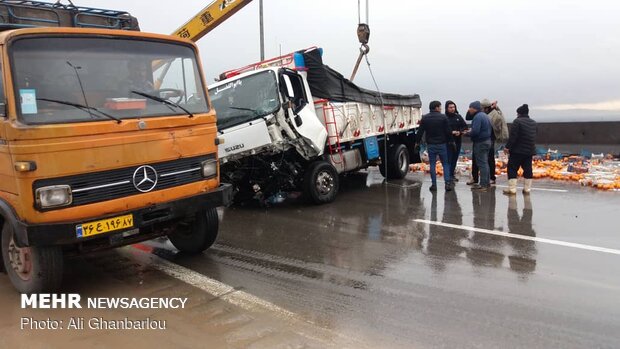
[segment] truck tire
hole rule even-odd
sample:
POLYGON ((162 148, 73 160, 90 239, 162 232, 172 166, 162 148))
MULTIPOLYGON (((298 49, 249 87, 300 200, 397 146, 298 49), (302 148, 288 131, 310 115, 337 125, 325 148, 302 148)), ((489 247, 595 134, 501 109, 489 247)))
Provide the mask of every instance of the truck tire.
POLYGON ((310 164, 306 170, 303 184, 305 197, 306 196, 309 201, 315 204, 322 204, 329 203, 335 200, 337 194, 339 189, 339 177, 336 169, 330 163, 323 161, 318 161, 310 164))
POLYGON ((168 237, 170 241, 179 251, 190 254, 197 254, 202 252, 211 247, 217 238, 219 226, 219 221, 216 207, 199 211, 192 220, 180 223, 176 228, 174 233, 170 234, 168 237))
POLYGON ((11 282, 18 292, 27 294, 38 293, 51 293, 59 291, 62 282, 63 270, 63 257, 61 248, 58 246, 33 246, 20 248, 16 246, 12 229, 8 223, 4 223, 2 230, 2 234, 1 245, 4 268, 11 282))
POLYGON ((405 177, 409 171, 409 153, 405 145, 401 144, 397 144, 389 148, 388 150, 386 162, 387 162, 387 173, 386 172, 386 164, 384 163, 379 165, 380 172, 385 178, 390 179, 401 179, 405 177))

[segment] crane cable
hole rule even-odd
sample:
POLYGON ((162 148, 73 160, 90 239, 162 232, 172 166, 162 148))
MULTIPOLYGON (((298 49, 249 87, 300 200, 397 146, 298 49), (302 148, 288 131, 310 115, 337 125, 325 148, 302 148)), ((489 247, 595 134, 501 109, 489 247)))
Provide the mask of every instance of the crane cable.
POLYGON ((360 54, 358 58, 351 77, 351 82, 355 76, 361 62, 362 58, 365 58, 366 63, 374 85, 377 92, 378 92, 381 105, 381 111, 383 123, 384 149, 383 162, 381 165, 385 167, 385 172, 387 175, 387 157, 388 145, 387 147, 388 137, 386 123, 385 105, 382 93, 375 78, 368 55, 370 49, 368 44, 370 33, 369 24, 369 0, 366 0, 366 23, 362 23, 361 18, 361 0, 358 0, 358 27, 357 31, 358 39, 361 45, 360 48, 360 54))
POLYGON ((369 38, 370 34, 369 24, 369 6, 368 4, 369 0, 366 0, 366 23, 362 23, 361 18, 361 0, 358 0, 358 24, 357 33, 358 39, 361 44, 359 50, 360 52, 351 76, 349 80, 353 81, 363 57, 368 54, 370 49, 368 45, 369 38))
POLYGON ((385 106, 382 92, 380 90, 371 67, 371 65, 367 55, 366 54, 365 58, 369 72, 370 74, 376 90, 379 94, 380 104, 381 102, 382 125, 383 123, 384 149, 383 159, 381 166, 384 166, 385 173, 387 174, 387 156, 388 148, 387 143, 388 145, 389 136, 387 133, 386 121, 385 106))

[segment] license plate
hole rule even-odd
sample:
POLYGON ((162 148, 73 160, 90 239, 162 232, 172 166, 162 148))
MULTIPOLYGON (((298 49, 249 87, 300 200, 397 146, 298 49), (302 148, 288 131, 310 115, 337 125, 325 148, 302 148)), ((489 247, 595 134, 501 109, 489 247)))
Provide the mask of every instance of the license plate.
POLYGON ((78 238, 82 238, 105 233, 113 231, 125 229, 133 227, 133 214, 127 214, 129 215, 120 216, 87 223, 80 224, 76 226, 76 234, 78 238))

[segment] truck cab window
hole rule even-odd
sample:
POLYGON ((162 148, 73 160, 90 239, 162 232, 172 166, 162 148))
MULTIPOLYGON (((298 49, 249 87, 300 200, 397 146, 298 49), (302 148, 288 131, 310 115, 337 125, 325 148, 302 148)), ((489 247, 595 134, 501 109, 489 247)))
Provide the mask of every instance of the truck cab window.
POLYGON ((272 114, 278 110, 280 106, 280 102, 278 94, 278 89, 275 74, 271 71, 263 71, 263 72, 243 77, 225 84, 209 89, 209 94, 213 106, 216 111, 218 128, 222 129, 243 123, 272 114))
POLYGON ((6 101, 4 88, 3 75, 3 68, 1 64, 0 67, 0 117, 5 117, 6 115, 6 101))
POLYGON ((183 58, 178 58, 171 61, 169 61, 154 72, 155 80, 160 84, 159 89, 163 97, 170 95, 174 95, 178 102, 185 103, 194 103, 201 99, 202 93, 199 93, 202 89, 200 82, 196 77, 200 76, 196 66, 192 63, 191 59, 183 58))
MULTIPOLYGON (((308 103, 304 87, 303 80, 300 75, 293 71, 282 69, 281 74, 282 78, 286 77, 290 83, 290 87, 292 88, 293 96, 289 98, 293 105, 293 112, 296 114, 300 112, 308 103)), ((287 82, 286 84, 282 83, 280 88, 286 89, 288 84, 287 82)), ((288 93, 283 91, 286 96, 288 93)))
POLYGON ((179 108, 175 109, 146 95, 159 97, 181 105, 191 113, 205 113, 209 110, 194 50, 189 46, 155 41, 101 38, 68 38, 54 37, 42 39, 25 37, 16 40, 8 47, 14 62, 14 84, 18 116, 22 122, 29 124, 39 124, 109 120, 92 108, 100 110, 119 119, 180 115, 186 113, 179 108))

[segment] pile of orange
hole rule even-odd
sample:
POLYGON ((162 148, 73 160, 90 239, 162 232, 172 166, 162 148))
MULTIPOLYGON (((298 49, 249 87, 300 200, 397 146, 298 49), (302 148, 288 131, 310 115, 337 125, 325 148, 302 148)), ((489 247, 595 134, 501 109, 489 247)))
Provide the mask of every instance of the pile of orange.
POLYGON ((595 187, 598 189, 607 190, 620 189, 620 179, 615 180, 617 181, 611 182, 601 182, 597 183, 595 187))
POLYGON ((576 181, 584 185, 591 186, 598 189, 607 190, 620 189, 620 175, 616 175, 614 180, 593 180, 586 177, 586 173, 589 172, 590 166, 587 161, 579 157, 566 157, 561 160, 543 160, 535 161, 533 165, 535 178, 548 178, 556 180, 576 181), (571 171, 567 171, 570 167, 571 171))
MULTIPOLYGON (((414 164, 410 164, 410 171, 413 172, 422 172, 429 173, 430 171, 430 165, 425 163, 416 163, 414 164)), ((437 162, 436 165, 436 171, 437 175, 443 176, 444 171, 441 162, 437 162)))
POLYGON ((583 173, 570 172, 567 170, 568 166, 568 161, 550 160, 538 160, 533 162, 533 166, 534 178, 549 178, 557 180, 563 180, 578 181, 585 178, 583 173))
MULTIPOLYGON (((617 171, 613 180, 608 179, 594 180, 586 178, 586 174, 589 170, 589 163, 585 159, 578 157, 565 157, 561 160, 535 160, 533 163, 533 178, 548 178, 556 180, 573 181, 602 190, 611 190, 620 189, 620 172, 617 171), (570 167, 571 171, 567 171, 570 167)), ((507 163, 499 159, 496 159, 495 170, 496 175, 506 174, 507 170, 507 163)), ((411 164, 410 167, 411 171, 416 172, 424 172, 429 173, 430 167, 427 163, 411 164)), ((443 175, 443 168, 439 160, 436 164, 436 171, 438 175, 443 175)), ((520 168, 517 174, 521 177, 524 173, 520 168)), ((462 160, 466 162, 470 161, 466 156, 462 160)), ((467 169, 471 172, 471 166, 467 169)))
POLYGON ((410 164, 410 171, 413 172, 428 172, 428 168, 427 164, 423 163, 413 163, 415 164, 410 164))

